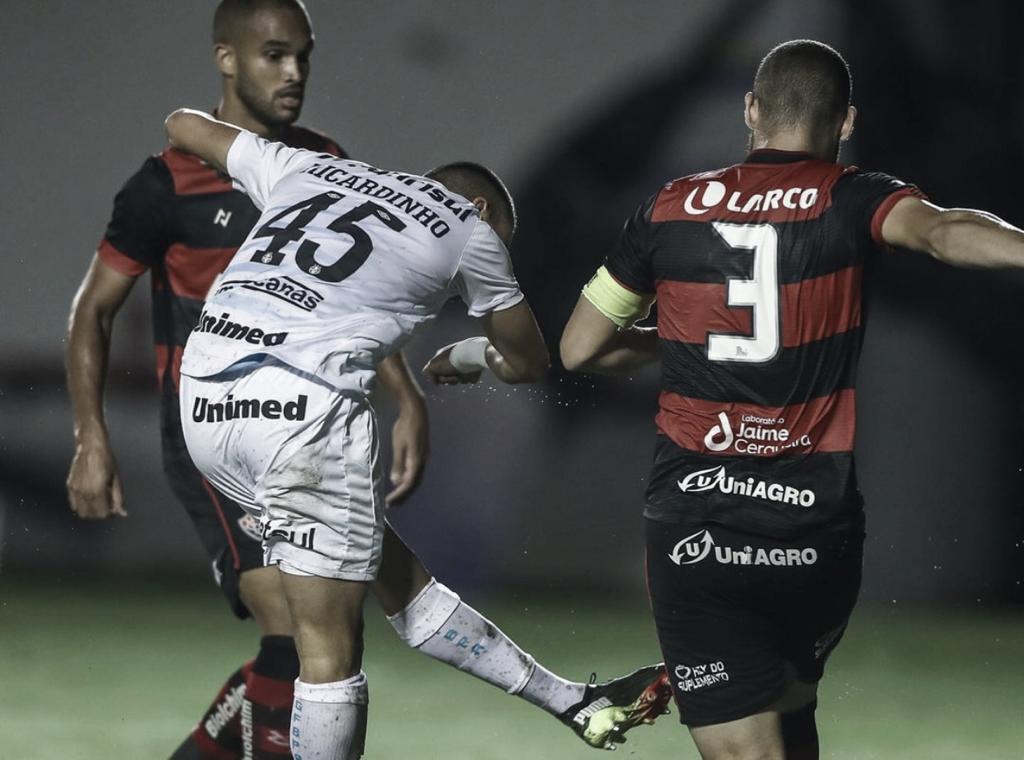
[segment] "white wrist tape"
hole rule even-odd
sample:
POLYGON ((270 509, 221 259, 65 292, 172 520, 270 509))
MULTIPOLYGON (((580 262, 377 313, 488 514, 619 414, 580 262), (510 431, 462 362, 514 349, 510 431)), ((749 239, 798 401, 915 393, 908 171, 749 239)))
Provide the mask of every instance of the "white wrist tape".
POLYGON ((487 369, 488 365, 486 361, 486 351, 491 342, 483 336, 466 339, 456 344, 452 349, 449 355, 449 359, 453 367, 460 373, 467 374, 487 369))

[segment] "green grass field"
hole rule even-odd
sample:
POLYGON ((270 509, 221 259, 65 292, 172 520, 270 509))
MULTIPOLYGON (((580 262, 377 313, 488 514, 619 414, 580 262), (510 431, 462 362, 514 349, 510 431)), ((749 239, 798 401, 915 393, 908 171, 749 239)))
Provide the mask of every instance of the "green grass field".
MULTIPOLYGON (((233 621, 213 588, 136 582, 41 583, 0 577, 0 756, 5 760, 164 759, 190 728, 228 673, 255 650, 255 627, 233 621)), ((895 607, 882 610, 861 609, 831 663, 820 694, 819 721, 824 757, 848 760, 905 758, 909 760, 1024 759, 1024 616, 975 611, 916 612, 895 607)), ((403 647, 374 606, 368 609, 366 669, 371 684, 371 714, 366 758, 431 760, 580 759, 600 757, 599 751, 586 748, 561 725, 524 703, 403 647)), ((603 603, 594 598, 538 596, 525 592, 498 598, 468 597, 546 665, 565 675, 584 679, 595 669, 602 679, 659 658, 644 599, 603 603)), ((690 758, 697 756, 673 714, 652 728, 637 729, 616 756, 690 758)))

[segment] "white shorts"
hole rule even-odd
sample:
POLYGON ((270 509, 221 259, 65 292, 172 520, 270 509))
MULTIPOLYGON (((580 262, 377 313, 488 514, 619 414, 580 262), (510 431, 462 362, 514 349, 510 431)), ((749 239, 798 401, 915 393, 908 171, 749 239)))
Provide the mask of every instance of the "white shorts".
POLYGON ((181 417, 186 443, 194 463, 212 484, 261 520, 265 564, 277 564, 283 572, 369 582, 375 578, 380 564, 383 532, 383 508, 375 411, 364 398, 346 395, 315 378, 271 359, 245 371, 228 372, 208 378, 180 377, 181 417))

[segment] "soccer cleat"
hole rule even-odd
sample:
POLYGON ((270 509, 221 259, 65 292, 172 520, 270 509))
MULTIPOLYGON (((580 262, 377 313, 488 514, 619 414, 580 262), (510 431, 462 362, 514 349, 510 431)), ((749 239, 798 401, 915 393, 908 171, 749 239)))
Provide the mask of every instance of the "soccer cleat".
POLYGON ((642 723, 653 723, 658 716, 668 712, 667 705, 671 697, 671 691, 663 663, 642 668, 629 675, 600 684, 589 684, 581 701, 557 717, 585 742, 592 747, 615 750, 615 743, 625 742, 625 732, 642 723))

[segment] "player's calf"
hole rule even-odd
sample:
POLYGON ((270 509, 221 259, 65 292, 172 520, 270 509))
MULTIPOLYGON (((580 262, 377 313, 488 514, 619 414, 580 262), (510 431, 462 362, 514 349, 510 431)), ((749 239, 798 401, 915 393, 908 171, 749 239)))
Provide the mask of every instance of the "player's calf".
POLYGON ((411 647, 522 698, 554 715, 558 715, 581 699, 586 688, 584 684, 565 680, 540 665, 495 625, 443 584, 432 579, 406 608, 388 618, 401 638, 411 647))

